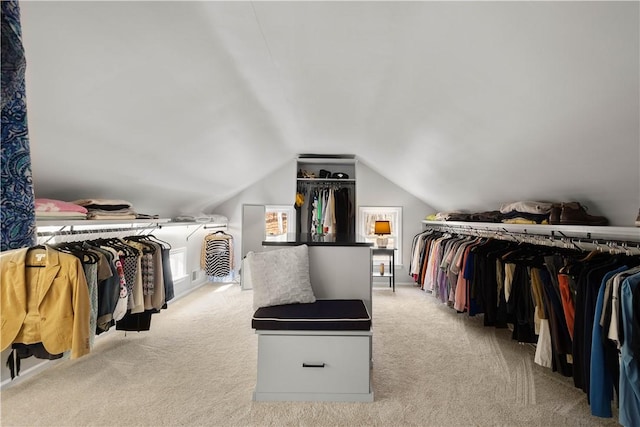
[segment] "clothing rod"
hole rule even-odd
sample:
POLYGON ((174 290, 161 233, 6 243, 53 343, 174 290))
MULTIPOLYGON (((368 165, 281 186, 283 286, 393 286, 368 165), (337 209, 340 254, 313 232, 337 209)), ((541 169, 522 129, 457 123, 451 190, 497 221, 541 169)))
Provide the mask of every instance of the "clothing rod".
POLYGON ((351 180, 343 180, 333 179, 331 180, 327 180, 325 181, 321 180, 299 181, 298 186, 304 185, 305 186, 336 186, 355 185, 355 181, 351 180))
POLYGON ((556 234, 566 237, 574 237, 589 238, 607 240, 626 240, 640 243, 640 228, 634 227, 600 226, 545 224, 524 224, 496 223, 449 221, 434 221, 422 220, 423 226, 445 226, 454 228, 487 230, 491 231, 520 232, 527 234, 534 234, 547 236, 556 234))
POLYGON ((600 250, 614 252, 633 252, 637 255, 640 254, 640 242, 605 238, 607 239, 600 239, 573 237, 566 236, 560 232, 561 236, 552 231, 548 235, 509 231, 505 229, 499 230, 491 230, 468 227, 452 226, 444 224, 431 224, 426 225, 427 229, 433 229, 454 234, 461 234, 515 241, 521 243, 527 243, 535 245, 541 245, 570 248, 582 251, 600 250))
POLYGON ((37 232, 37 236, 40 237, 54 236, 75 235, 87 234, 104 233, 116 232, 135 231, 154 229, 158 227, 154 225, 152 226, 131 227, 109 228, 92 229, 76 230, 72 229, 68 230, 63 230, 44 232, 37 232))
POLYGON ((194 235, 195 233, 201 229, 210 229, 227 228, 227 224, 212 225, 208 226, 203 223, 199 224, 198 224, 197 228, 189 233, 186 237, 187 242, 188 241, 190 237, 194 235))
POLYGON ((489 225, 479 223, 479 225, 471 225, 472 223, 423 223, 425 228, 431 228, 446 229, 454 232, 456 230, 476 232, 512 234, 517 234, 544 237, 562 237, 566 238, 599 241, 615 241, 636 244, 640 243, 640 229, 634 228, 610 227, 611 231, 608 230, 609 227, 582 227, 578 226, 574 227, 570 226, 566 229, 559 228, 552 225, 548 226, 536 224, 531 224, 531 229, 525 223, 518 228, 513 229, 513 224, 503 224, 497 223, 489 225))

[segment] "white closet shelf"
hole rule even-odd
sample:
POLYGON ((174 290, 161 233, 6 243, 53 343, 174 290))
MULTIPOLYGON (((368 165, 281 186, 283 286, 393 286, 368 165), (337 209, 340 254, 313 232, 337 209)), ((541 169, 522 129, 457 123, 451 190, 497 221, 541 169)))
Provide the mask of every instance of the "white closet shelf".
POLYGON ((434 225, 447 227, 473 229, 487 231, 520 233, 564 237, 595 239, 607 239, 640 242, 640 228, 636 227, 602 226, 560 225, 534 224, 518 224, 496 223, 452 221, 440 221, 422 220, 421 222, 426 225, 434 225))
POLYGON ((352 165, 356 163, 355 157, 348 158, 326 157, 298 157, 298 163, 311 164, 334 164, 338 165, 339 164, 352 165))

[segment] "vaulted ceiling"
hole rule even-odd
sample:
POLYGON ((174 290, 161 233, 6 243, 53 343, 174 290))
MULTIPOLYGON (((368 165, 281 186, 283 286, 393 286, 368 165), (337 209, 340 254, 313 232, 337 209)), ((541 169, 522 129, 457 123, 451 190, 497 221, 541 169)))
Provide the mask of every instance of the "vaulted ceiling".
POLYGON ((64 198, 105 197, 128 199, 144 212, 168 214, 216 206, 302 153, 351 153, 379 173, 436 209, 493 209, 504 201, 527 199, 581 200, 607 213, 621 222, 640 207, 639 6, 637 2, 162 2, 26 1, 21 3, 23 36, 27 62, 27 102, 36 196, 64 198))

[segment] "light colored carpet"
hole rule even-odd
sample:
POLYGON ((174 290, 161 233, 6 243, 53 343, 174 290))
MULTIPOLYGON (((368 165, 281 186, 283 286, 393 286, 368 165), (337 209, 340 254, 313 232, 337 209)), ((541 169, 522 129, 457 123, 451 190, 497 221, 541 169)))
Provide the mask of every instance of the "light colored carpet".
POLYGON ((375 426, 616 426, 616 420, 591 417, 584 393, 573 387, 571 380, 533 364, 533 347, 512 342, 508 331, 482 327, 482 319, 456 313, 413 286, 398 286, 394 295, 387 287, 374 288, 374 365, 372 373, 375 401, 371 403, 253 402, 251 398, 256 376, 257 337, 250 326, 252 293, 233 285, 208 284, 178 301, 153 318, 151 331, 139 333, 110 332, 96 340, 96 347, 90 355, 74 361, 67 360, 5 389, 1 394, 1 426, 375 426))

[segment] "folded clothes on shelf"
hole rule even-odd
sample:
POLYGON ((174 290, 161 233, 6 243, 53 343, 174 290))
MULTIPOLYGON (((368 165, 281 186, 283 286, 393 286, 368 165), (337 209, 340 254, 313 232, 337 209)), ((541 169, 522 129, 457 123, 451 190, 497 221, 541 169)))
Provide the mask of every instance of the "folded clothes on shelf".
POLYGON ((96 198, 92 199, 81 199, 71 202, 84 207, 88 210, 87 215, 87 219, 96 220, 126 220, 137 219, 137 214, 129 201, 118 199, 103 199, 96 198))
POLYGON ((502 213, 502 223, 529 224, 549 224, 549 213, 542 214, 538 214, 518 211, 513 211, 502 213))
POLYGON ((172 218, 172 222, 191 222, 206 223, 227 224, 229 219, 226 216, 218 214, 210 214, 198 213, 196 214, 184 214, 176 216, 172 218))
POLYGON ((98 209, 105 210, 114 211, 122 209, 132 208, 132 204, 126 200, 114 199, 80 199, 70 202, 84 207, 88 209, 98 209))
POLYGON ((500 211, 491 211, 479 212, 470 214, 470 221, 477 222, 484 222, 497 223, 502 222, 503 216, 500 211))
POLYGON ((157 214, 152 214, 136 213, 136 219, 159 219, 159 215, 157 214))
POLYGON ((94 210, 90 210, 87 215, 87 219, 102 220, 112 220, 110 219, 123 220, 136 219, 137 217, 136 213, 132 210, 112 211, 94 210))
POLYGON ((518 201, 504 204, 500 207, 500 212, 504 214, 515 211, 516 212, 526 213, 533 214, 549 214, 551 210, 552 206, 552 202, 532 201, 518 201))
POLYGON ((68 202, 54 199, 42 198, 36 198, 35 205, 36 218, 42 220, 58 220, 62 219, 67 220, 87 219, 94 220, 121 220, 144 219, 159 219, 159 215, 139 213, 134 210, 132 204, 126 200, 114 199, 79 199, 72 202, 68 202))
POLYGON ((42 198, 35 198, 35 213, 36 219, 86 219, 88 210, 84 207, 77 204, 54 199, 42 198))
MULTIPOLYGON (((482 222, 498 222, 514 224, 537 224, 570 225, 603 226, 609 225, 609 220, 605 217, 587 213, 587 207, 578 202, 563 202, 559 203, 540 201, 517 201, 501 205, 500 211, 490 211, 467 214, 459 211, 443 212, 427 215, 426 219, 436 221, 459 221, 482 222)), ((640 213, 636 221, 636 226, 640 226, 640 213)))
POLYGON ((72 202, 67 202, 59 200, 54 199, 42 198, 35 198, 35 212, 62 212, 87 213, 87 209, 80 205, 76 204, 72 202))

